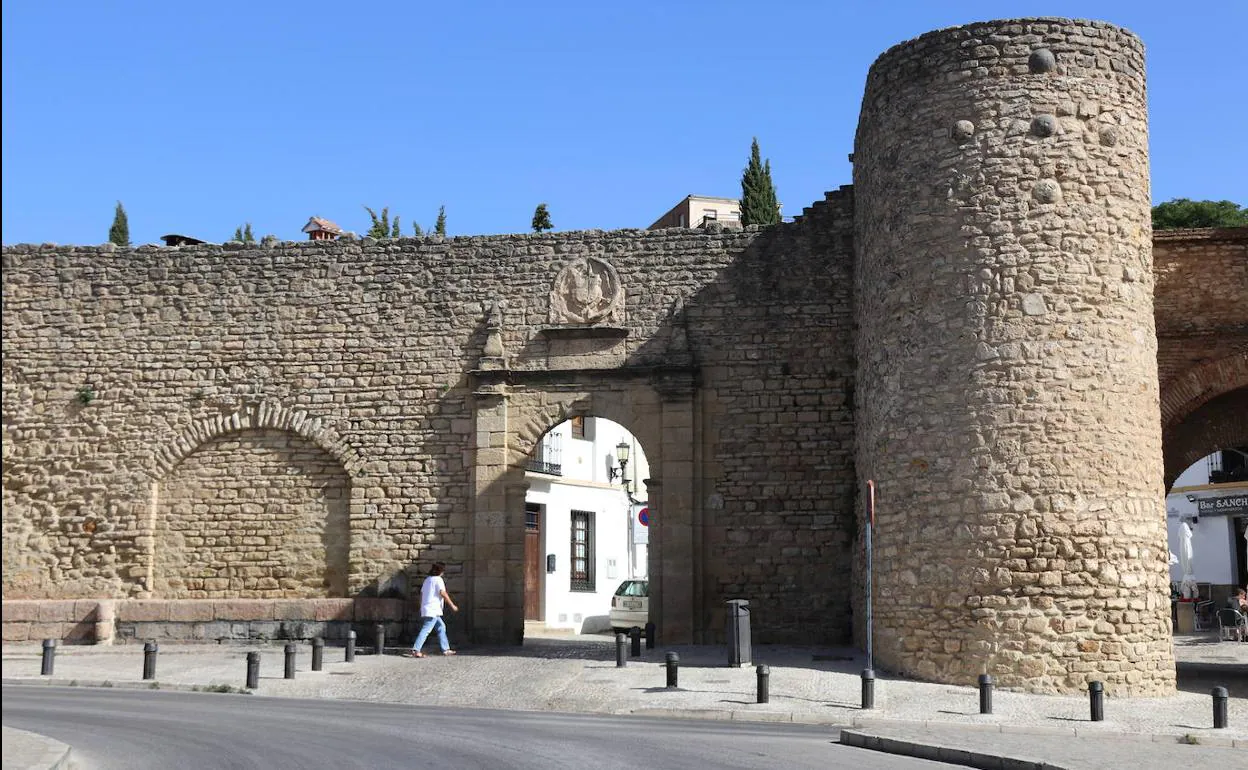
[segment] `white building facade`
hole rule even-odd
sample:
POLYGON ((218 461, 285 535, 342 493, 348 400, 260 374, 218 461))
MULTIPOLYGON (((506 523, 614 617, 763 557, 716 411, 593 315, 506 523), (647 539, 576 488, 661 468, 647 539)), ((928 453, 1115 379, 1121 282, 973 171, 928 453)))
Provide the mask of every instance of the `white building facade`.
POLYGON ((650 475, 647 460, 637 440, 623 426, 603 418, 577 417, 556 426, 543 437, 530 461, 526 475, 529 488, 526 494, 525 621, 542 621, 546 627, 591 633, 608 630, 611 597, 624 580, 647 577, 647 528, 641 524, 646 512, 645 480, 650 475))
MULTIPOLYGON (((1176 480, 1166 499, 1169 550, 1177 556, 1182 550, 1182 527, 1185 523, 1191 531, 1192 549, 1191 572, 1203 598, 1215 600, 1219 606, 1238 588, 1248 583, 1248 542, 1245 538, 1248 518, 1248 447, 1216 452, 1188 467, 1176 480)), ((1177 585, 1183 580, 1182 565, 1176 560, 1171 565, 1171 582, 1177 585)))

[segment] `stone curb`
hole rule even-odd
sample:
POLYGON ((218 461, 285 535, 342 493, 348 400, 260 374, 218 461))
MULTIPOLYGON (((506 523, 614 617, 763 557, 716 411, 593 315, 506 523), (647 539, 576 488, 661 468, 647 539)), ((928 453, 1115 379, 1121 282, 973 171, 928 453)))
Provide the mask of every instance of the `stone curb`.
POLYGON ((3 731, 5 748, 7 761, 19 760, 23 762, 25 770, 70 770, 73 766, 71 760, 72 748, 64 743, 30 731, 4 726, 3 731), (7 756, 11 752, 19 755, 15 757, 7 756))
MULTIPOLYGON (((43 678, 0 678, 0 684, 18 686, 40 685, 47 686, 115 689, 195 692, 215 692, 207 688, 214 685, 192 685, 164 683, 158 680, 142 681, 123 681, 43 678)), ((251 694, 255 691, 236 686, 231 692, 236 693, 251 694)))
POLYGON ((932 743, 922 743, 873 735, 852 730, 841 730, 840 740, 842 744, 875 751, 937 761, 986 770, 1068 770, 1067 766, 1053 764, 1039 760, 964 750, 932 743))

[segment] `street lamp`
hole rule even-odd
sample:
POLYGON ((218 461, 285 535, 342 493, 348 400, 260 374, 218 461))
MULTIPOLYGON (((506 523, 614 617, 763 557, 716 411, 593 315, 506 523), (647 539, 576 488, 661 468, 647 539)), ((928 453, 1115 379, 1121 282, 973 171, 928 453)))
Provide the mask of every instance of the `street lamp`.
POLYGON ((609 475, 610 481, 623 477, 624 472, 627 465, 630 451, 630 447, 627 442, 621 441, 616 447, 616 456, 619 466, 618 468, 610 468, 609 475))

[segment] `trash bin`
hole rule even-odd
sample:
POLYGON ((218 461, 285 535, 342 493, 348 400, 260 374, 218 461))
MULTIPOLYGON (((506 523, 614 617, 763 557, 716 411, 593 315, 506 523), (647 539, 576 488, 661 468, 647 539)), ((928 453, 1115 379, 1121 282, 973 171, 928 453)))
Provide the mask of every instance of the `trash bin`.
POLYGON ((731 599, 726 602, 727 608, 727 627, 728 665, 738 667, 751 662, 751 642, 749 601, 744 599, 731 599))

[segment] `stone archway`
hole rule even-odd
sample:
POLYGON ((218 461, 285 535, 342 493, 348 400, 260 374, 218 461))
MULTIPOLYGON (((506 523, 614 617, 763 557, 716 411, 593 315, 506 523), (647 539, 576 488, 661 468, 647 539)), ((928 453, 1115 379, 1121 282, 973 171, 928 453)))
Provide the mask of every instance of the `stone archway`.
POLYGON ((701 612, 701 524, 695 500, 696 464, 700 459, 693 371, 685 369, 626 368, 621 369, 477 373, 474 409, 477 440, 474 469, 474 508, 470 540, 473 573, 469 580, 470 632, 480 642, 520 643, 523 638, 524 594, 524 539, 525 464, 544 432, 572 416, 602 416, 626 427, 646 448, 652 476, 646 481, 654 516, 649 553, 652 617, 665 641, 680 643, 700 640, 706 631, 701 612))
POLYGON ((1241 387, 1209 400, 1165 429, 1163 436, 1163 448, 1165 467, 1165 486, 1168 491, 1181 473, 1194 462, 1219 449, 1248 445, 1248 387, 1241 387))

